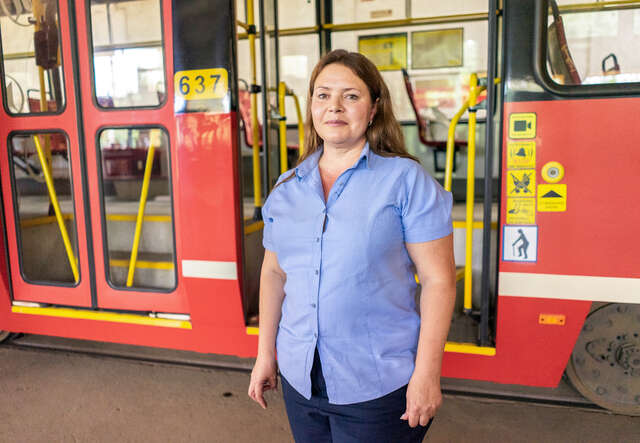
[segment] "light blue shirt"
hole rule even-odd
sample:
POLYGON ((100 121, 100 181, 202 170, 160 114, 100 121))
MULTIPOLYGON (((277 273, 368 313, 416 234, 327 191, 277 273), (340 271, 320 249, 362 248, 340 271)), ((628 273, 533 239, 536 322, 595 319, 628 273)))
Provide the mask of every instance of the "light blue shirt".
MULTIPOLYGON (((276 344, 279 369, 288 382, 308 400, 311 396, 310 374, 316 346, 319 353, 329 401, 334 404, 350 404, 379 398, 407 384, 413 372, 419 334, 420 320, 415 301, 416 285, 413 265, 404 244, 430 241, 449 235, 452 231, 451 211, 452 197, 413 160, 399 157, 382 157, 369 150, 367 143, 358 160, 336 180, 325 203, 318 164, 322 149, 313 154, 295 169, 295 177, 274 188, 263 207, 264 231, 263 244, 265 249, 275 252, 280 266, 286 274, 285 293, 276 344)), ((281 176, 280 180, 291 175, 290 171, 281 176)))

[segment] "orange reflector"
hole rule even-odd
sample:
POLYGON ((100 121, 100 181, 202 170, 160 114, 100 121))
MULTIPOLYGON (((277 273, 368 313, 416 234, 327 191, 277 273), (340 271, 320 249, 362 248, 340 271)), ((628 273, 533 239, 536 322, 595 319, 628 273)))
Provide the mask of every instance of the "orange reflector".
POLYGON ((552 325, 564 326, 566 321, 566 316, 562 314, 539 314, 539 324, 552 325))

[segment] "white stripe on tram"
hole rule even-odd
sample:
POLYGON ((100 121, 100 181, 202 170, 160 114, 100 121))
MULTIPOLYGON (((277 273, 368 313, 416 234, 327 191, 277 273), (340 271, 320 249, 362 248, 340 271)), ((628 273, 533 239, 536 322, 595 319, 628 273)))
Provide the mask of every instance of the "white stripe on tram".
POLYGON ((211 261, 201 260, 182 260, 182 275, 185 277, 232 280, 237 280, 237 264, 233 262, 211 261))
POLYGON ((499 272, 499 292, 501 296, 559 299, 627 303, 640 303, 640 278, 626 278, 572 275, 538 274, 528 273, 499 272))

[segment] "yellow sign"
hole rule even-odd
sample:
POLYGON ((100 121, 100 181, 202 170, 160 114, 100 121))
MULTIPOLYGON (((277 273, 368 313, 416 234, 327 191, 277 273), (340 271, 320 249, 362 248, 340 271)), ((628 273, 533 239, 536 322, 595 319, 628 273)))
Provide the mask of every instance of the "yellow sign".
POLYGON ((508 142, 507 163, 507 168, 511 169, 516 168, 535 168, 536 164, 536 146, 535 141, 530 141, 526 142, 508 142))
POLYGON ((516 225, 535 225, 535 198, 507 198, 507 206, 506 223, 516 225))
POLYGON ((507 184, 507 197, 531 197, 535 196, 535 182, 536 176, 535 169, 523 169, 521 170, 514 170, 508 171, 507 184))
POLYGON ((540 184, 538 187, 538 196, 537 200, 538 206, 538 211, 543 212, 562 212, 566 211, 567 195, 567 184, 540 184))
POLYGON ((370 59, 380 71, 395 70, 399 70, 403 68, 407 68, 407 33, 401 33, 399 34, 391 34, 372 36, 360 36, 358 40, 358 51, 370 59))
POLYGON ((222 98, 228 93, 228 74, 225 68, 212 68, 214 69, 191 70, 175 72, 174 78, 175 94, 184 100, 197 100, 222 98))
POLYGON ((563 165, 558 162, 552 161, 544 165, 541 171, 542 178, 549 183, 556 183, 562 180, 564 176, 564 169, 563 165))
POLYGON ((509 119, 509 138, 514 139, 531 139, 536 137, 536 113, 511 113, 509 119))

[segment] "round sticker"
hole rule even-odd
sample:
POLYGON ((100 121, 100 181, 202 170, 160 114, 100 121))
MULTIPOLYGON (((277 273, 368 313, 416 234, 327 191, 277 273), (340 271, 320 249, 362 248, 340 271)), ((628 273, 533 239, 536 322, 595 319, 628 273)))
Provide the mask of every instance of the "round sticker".
POLYGON ((560 181, 564 176, 564 167, 558 162, 553 161, 545 164, 542 169, 541 173, 542 177, 546 182, 551 183, 556 183, 560 181))

